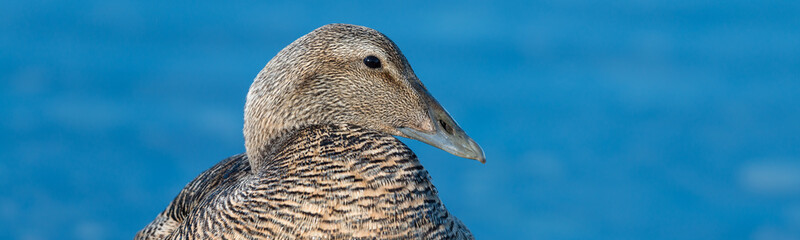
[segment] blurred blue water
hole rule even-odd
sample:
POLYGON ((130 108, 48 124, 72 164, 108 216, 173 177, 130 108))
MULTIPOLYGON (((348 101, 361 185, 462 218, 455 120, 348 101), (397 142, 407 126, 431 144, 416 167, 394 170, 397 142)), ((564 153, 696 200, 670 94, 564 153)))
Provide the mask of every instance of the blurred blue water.
POLYGON ((408 141, 432 175, 449 210, 463 220, 479 239, 800 239, 800 2, 794 1, 526 1, 495 3, 474 1, 442 3, 415 2, 397 3, 366 1, 350 3, 231 3, 180 1, 41 1, 5 1, 0 8, 0 213, 0 239, 129 239, 156 215, 190 179, 223 158, 243 151, 242 112, 246 91, 253 77, 276 52, 298 37, 325 23, 340 22, 369 26, 385 33, 401 47, 422 81, 487 153, 488 164, 464 160, 418 142, 408 141))

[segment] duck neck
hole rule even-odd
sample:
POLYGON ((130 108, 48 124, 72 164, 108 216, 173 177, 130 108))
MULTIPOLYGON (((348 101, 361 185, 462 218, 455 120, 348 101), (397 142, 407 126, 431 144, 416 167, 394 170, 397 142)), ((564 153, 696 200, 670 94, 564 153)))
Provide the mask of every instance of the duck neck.
POLYGON ((252 169, 260 169, 260 165, 267 161, 271 154, 275 149, 275 143, 279 141, 286 134, 310 123, 294 120, 294 116, 290 114, 283 114, 279 112, 258 110, 255 109, 281 109, 278 107, 271 106, 267 108, 256 108, 252 105, 248 104, 245 110, 245 122, 243 132, 244 132, 246 152, 250 165, 252 169))
POLYGON ((290 132, 309 125, 319 124, 324 121, 318 116, 305 112, 305 114, 288 101, 279 97, 284 97, 288 94, 275 93, 267 95, 263 95, 255 94, 251 88, 245 109, 243 135, 244 133, 246 152, 250 165, 252 169, 260 169, 259 167, 269 160, 271 152, 275 150, 275 143, 290 132))

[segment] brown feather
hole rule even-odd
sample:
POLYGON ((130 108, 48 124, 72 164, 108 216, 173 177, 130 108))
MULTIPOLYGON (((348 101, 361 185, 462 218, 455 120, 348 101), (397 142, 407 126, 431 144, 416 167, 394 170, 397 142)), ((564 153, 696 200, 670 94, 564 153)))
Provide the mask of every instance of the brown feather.
MULTIPOLYGON (((458 219, 450 215, 440 200, 428 174, 408 147, 391 135, 403 135, 397 128, 407 128, 422 132, 435 132, 433 116, 442 116, 455 127, 455 123, 427 92, 396 45, 383 34, 365 27, 342 24, 331 24, 319 28, 293 42, 276 55, 255 78, 247 97, 244 132, 247 153, 227 158, 201 174, 187 185, 157 218, 138 233, 135 239, 472 239, 471 233, 458 219), (361 60, 367 56, 377 56, 383 64, 380 69, 368 68, 361 60)), ((471 140, 458 128, 461 139, 471 140)))
POLYGON ((318 237, 323 239, 472 239, 471 233, 460 221, 448 212, 440 200, 428 174, 408 147, 392 136, 351 125, 323 125, 304 128, 287 134, 275 143, 262 169, 250 171, 245 155, 238 155, 224 160, 192 181, 157 219, 137 235, 137 239, 303 239, 318 237))

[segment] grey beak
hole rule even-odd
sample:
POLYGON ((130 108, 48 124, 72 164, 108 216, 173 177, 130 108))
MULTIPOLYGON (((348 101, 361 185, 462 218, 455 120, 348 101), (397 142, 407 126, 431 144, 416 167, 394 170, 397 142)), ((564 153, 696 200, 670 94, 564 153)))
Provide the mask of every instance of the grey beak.
POLYGON ((485 164, 485 156, 480 146, 466 134, 439 103, 431 98, 432 103, 429 103, 429 115, 435 130, 431 133, 419 131, 414 129, 402 127, 397 129, 410 138, 421 141, 457 156, 469 159, 473 159, 485 164))

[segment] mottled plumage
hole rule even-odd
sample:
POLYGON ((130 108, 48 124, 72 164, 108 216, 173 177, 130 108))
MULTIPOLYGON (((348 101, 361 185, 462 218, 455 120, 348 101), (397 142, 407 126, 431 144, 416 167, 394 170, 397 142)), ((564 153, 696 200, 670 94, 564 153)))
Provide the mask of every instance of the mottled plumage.
POLYGON ((471 235, 465 226, 445 209, 429 176, 409 148, 392 136, 351 125, 309 126, 294 132, 275 144, 274 154, 267 158, 263 169, 257 169, 250 174, 245 155, 239 155, 225 160, 203 174, 187 186, 161 216, 173 216, 175 222, 184 221, 164 239, 224 238, 296 239, 310 238, 329 239, 377 238, 382 239, 469 239, 471 235))
POLYGON ((404 136, 425 142, 459 156, 484 161, 482 150, 455 122, 423 86, 396 45, 384 35, 369 28, 343 24, 330 24, 317 29, 295 41, 277 54, 257 76, 248 92, 244 130, 246 153, 225 159, 190 182, 157 218, 138 233, 135 239, 473 239, 471 233, 459 220, 448 212, 440 200, 428 174, 410 149, 391 135, 404 136))

